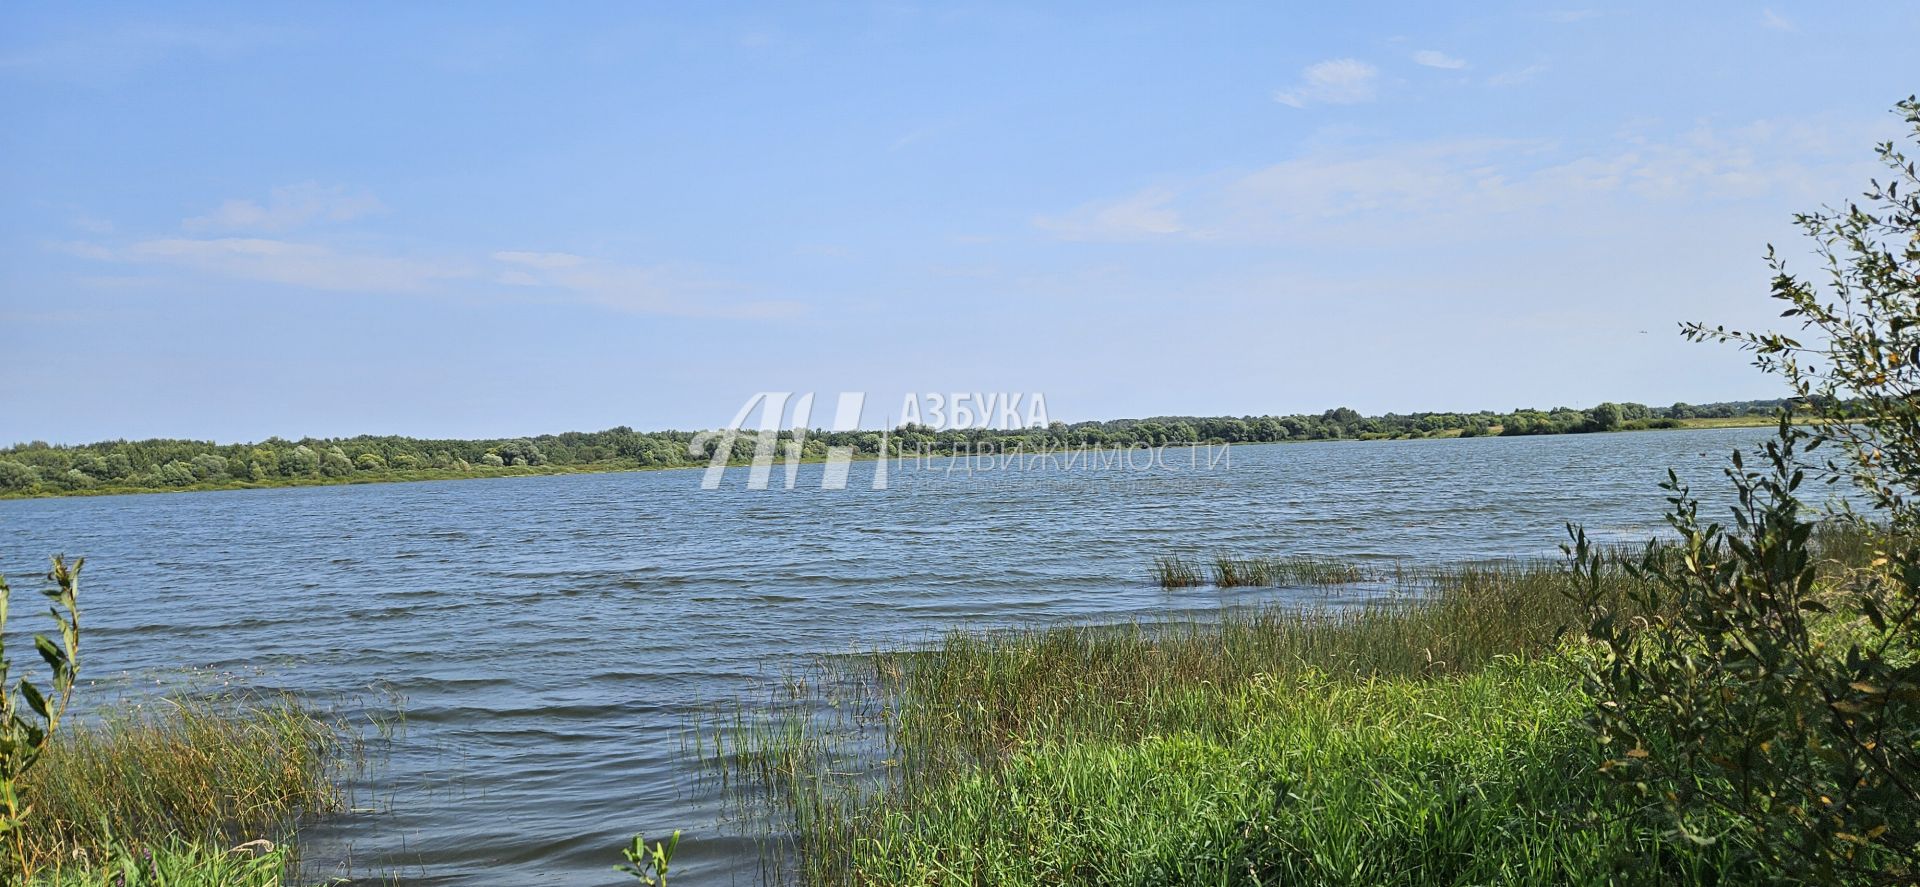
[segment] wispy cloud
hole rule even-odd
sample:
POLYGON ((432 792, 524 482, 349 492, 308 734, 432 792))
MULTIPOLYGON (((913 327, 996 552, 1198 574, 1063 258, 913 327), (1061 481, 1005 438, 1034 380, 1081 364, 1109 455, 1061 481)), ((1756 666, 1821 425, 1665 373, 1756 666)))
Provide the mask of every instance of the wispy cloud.
POLYGON ((494 278, 500 284, 551 293, 561 300, 583 302, 625 312, 698 317, 745 319, 770 319, 802 314, 806 307, 798 301, 742 298, 738 287, 709 279, 688 271, 666 266, 638 266, 558 252, 500 251, 491 257, 503 266, 494 278))
POLYGON ((207 278, 283 285, 300 289, 382 295, 427 295, 484 302, 499 301, 504 285, 517 300, 595 306, 620 312, 693 317, 752 319, 786 317, 804 312, 804 304, 788 300, 755 299, 735 285, 667 266, 635 266, 563 252, 497 251, 486 261, 384 254, 370 251, 342 249, 320 243, 249 237, 157 237, 116 245, 82 241, 47 243, 47 249, 83 259, 145 269, 170 269, 207 278))
POLYGON ((345 252, 320 244, 256 238, 161 238, 138 241, 112 253, 116 261, 173 266, 220 277, 281 284, 317 290, 381 293, 413 293, 425 291, 436 283, 471 276, 471 270, 458 263, 358 252, 345 252))
MULTIPOLYGON (((46 249, 84 260, 120 266, 135 275, 114 277, 121 285, 167 279, 172 274, 198 281, 226 280, 280 285, 297 289, 377 295, 426 295, 488 304, 507 297, 517 301, 591 306, 631 313, 720 318, 763 318, 793 316, 805 310, 799 302, 758 298, 738 285, 670 266, 638 266, 561 251, 500 250, 478 259, 468 254, 411 255, 386 252, 357 239, 347 248, 313 236, 297 239, 256 236, 196 236, 188 235, 137 238, 118 242, 88 240, 47 242, 46 249)), ((185 220, 183 228, 287 229, 318 219, 347 220, 380 208, 377 199, 312 185, 276 189, 264 205, 250 201, 227 201, 211 215, 185 220)))
POLYGON ((1548 70, 1547 66, 1540 64, 1535 64, 1518 69, 1500 73, 1488 78, 1487 83, 1492 86, 1502 87, 1522 84, 1532 80, 1540 74, 1548 70))
POLYGON ((1464 59, 1451 56, 1437 50, 1422 50, 1414 53, 1412 59, 1417 63, 1421 65, 1434 68, 1452 70, 1463 69, 1469 66, 1464 59))
POLYGON ((113 28, 90 31, 81 36, 49 41, 0 52, 0 71, 86 82, 120 79, 148 66, 183 57, 228 58, 285 40, 288 35, 279 30, 248 26, 220 28, 195 28, 153 23, 130 22, 113 28))
POLYGON ((1290 88, 1276 91, 1273 96, 1275 101, 1296 108, 1304 108, 1311 104, 1350 104, 1371 101, 1375 96, 1378 70, 1371 64, 1352 58, 1340 58, 1321 62, 1303 69, 1301 83, 1290 88))
POLYGON ((1788 195, 1810 199, 1846 181, 1851 171, 1820 126, 1765 122, 1734 128, 1703 127, 1657 137, 1630 135, 1577 150, 1547 139, 1447 139, 1362 148, 1349 146, 1306 153, 1249 173, 1211 177, 1184 187, 1159 186, 1113 200, 1092 202, 1065 214, 1035 219, 1036 227, 1066 239, 1126 241, 1147 240, 1241 242, 1391 241, 1396 236, 1423 238, 1487 237, 1488 226, 1505 220, 1573 217, 1588 209, 1629 214, 1645 212, 1643 204, 1771 199, 1788 195))
POLYGON ((1785 32, 1795 31, 1796 27, 1794 22, 1770 8, 1764 8, 1761 13, 1761 23, 1763 27, 1773 30, 1785 32))
POLYGON ((323 187, 313 182, 271 188, 265 204, 249 199, 228 199, 207 214, 186 219, 182 225, 189 230, 212 230, 277 232, 295 229, 315 221, 341 222, 384 211, 384 205, 371 193, 350 191, 341 187, 323 187))
POLYGON ((580 256, 568 253, 557 252, 507 251, 494 252, 492 258, 500 262, 547 270, 575 267, 584 264, 587 260, 580 256))
POLYGON ((1180 214, 1167 205, 1177 196, 1172 188, 1156 187, 1116 200, 1087 204, 1061 215, 1037 217, 1033 222, 1036 226, 1066 240, 1135 240, 1181 233, 1183 229, 1180 214))

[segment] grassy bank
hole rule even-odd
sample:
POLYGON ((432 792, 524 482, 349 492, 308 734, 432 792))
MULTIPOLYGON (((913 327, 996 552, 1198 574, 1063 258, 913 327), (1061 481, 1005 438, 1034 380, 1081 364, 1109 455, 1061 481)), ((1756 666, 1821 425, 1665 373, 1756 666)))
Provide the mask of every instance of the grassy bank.
POLYGON ((20 792, 33 809, 23 836, 37 885, 128 884, 276 884, 293 859, 289 844, 302 822, 346 809, 336 777, 354 748, 339 726, 286 699, 176 697, 115 706, 99 717, 65 724, 45 758, 28 773, 20 792), (262 840, 269 842, 235 854, 230 848, 262 840))
MULTIPOLYGON (((768 700, 735 710, 706 735, 698 752, 737 800, 747 827, 765 830, 769 873, 811 884, 1125 884, 1750 883, 1764 878, 1737 840, 1706 845, 1666 840, 1645 811, 1606 799, 1600 785, 1601 754, 1581 719, 1590 706, 1578 674, 1591 651, 1561 633, 1582 615, 1558 562, 1463 567, 1394 576, 1395 598, 1355 609, 1268 607, 1211 620, 953 633, 927 646, 821 659, 786 679, 768 700)), ((1823 547, 1837 563, 1865 555, 1856 533, 1832 533, 1823 547)), ((1617 601, 1637 579, 1616 567, 1602 577, 1617 601)))

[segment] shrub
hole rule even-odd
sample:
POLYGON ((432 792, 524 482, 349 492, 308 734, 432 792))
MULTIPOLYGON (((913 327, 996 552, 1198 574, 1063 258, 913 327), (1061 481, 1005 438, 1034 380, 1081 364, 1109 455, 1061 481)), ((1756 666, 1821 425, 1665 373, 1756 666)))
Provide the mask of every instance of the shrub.
POLYGON ((1749 470, 1737 451, 1726 474, 1738 495, 1733 527, 1701 522, 1697 499, 1669 472, 1670 523, 1681 537, 1675 552, 1653 547, 1631 570, 1644 581, 1623 585, 1602 582, 1605 559, 1574 529, 1573 571, 1582 582, 1587 634, 1605 654, 1587 676, 1595 703, 1590 720, 1607 758, 1603 768, 1628 800, 1664 809, 1671 835, 1699 845, 1728 840, 1768 869, 1799 883, 1830 884, 1909 880, 1920 874, 1920 649, 1920 555, 1910 545, 1892 544, 1871 569, 1846 574, 1826 587, 1816 583, 1815 524, 1802 517, 1796 493, 1805 476, 1798 464, 1803 437, 1783 414, 1777 439, 1766 445, 1764 471, 1749 470))
POLYGON ((41 479, 38 471, 33 467, 14 461, 0 460, 0 491, 23 491, 32 489, 41 479))
POLYGON ((202 480, 217 480, 225 478, 228 474, 230 464, 226 458, 216 454, 204 453, 194 457, 190 464, 193 473, 196 478, 202 480))

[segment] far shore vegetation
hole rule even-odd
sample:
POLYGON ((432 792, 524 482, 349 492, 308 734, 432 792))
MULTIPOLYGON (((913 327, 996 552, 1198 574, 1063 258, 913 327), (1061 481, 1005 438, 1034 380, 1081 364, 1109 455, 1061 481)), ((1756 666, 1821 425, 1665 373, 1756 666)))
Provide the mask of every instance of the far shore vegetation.
MULTIPOLYGON (((695 431, 639 432, 622 427, 601 431, 489 440, 422 439, 394 436, 285 440, 235 444, 163 439, 68 445, 33 442, 0 449, 0 498, 191 491, 560 474, 704 466, 711 458, 711 444, 697 445, 695 431)), ((1166 417, 1053 424, 1047 428, 943 430, 907 425, 888 433, 808 431, 803 440, 803 459, 824 460, 829 447, 850 447, 862 458, 950 452, 972 448, 1115 447, 1539 435, 1675 428, 1768 425, 1783 401, 1767 400, 1659 407, 1630 403, 1604 403, 1590 409, 1517 410, 1510 413, 1423 413, 1364 416, 1346 407, 1312 415, 1221 417, 1166 417)), ((745 463, 752 458, 754 439, 745 434, 734 441, 730 462, 745 463)))

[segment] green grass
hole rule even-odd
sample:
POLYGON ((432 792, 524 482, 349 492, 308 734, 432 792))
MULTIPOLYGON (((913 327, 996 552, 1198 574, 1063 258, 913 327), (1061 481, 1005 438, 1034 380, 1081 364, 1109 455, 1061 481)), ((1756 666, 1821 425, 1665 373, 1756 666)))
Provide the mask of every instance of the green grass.
POLYGON ((222 849, 255 839, 286 840, 303 820, 344 810, 344 800, 336 780, 352 742, 340 728, 287 699, 180 696, 114 707, 99 718, 64 723, 47 757, 28 773, 21 794, 33 807, 26 836, 35 869, 94 871, 107 861, 156 848, 179 858, 183 843, 222 849))
MULTIPOLYGON (((1581 721, 1589 706, 1577 674, 1588 649, 1562 632, 1585 615, 1566 593, 1571 580, 1559 562, 1510 562, 1390 574, 1400 593, 1356 608, 1265 608, 1222 613, 1218 618, 950 633, 929 645, 818 659, 784 678, 765 702, 725 709, 694 749, 738 806, 740 829, 762 834, 768 879, 821 885, 1056 884, 1397 884, 1748 883, 1758 878, 1734 840, 1708 847, 1665 841, 1660 827, 1601 792, 1599 751, 1581 721)), ((1869 549, 1857 529, 1823 530, 1821 545, 1845 560, 1869 549)), ((1602 579, 1615 600, 1638 579, 1616 565, 1602 579)))
POLYGON ((1236 558, 1220 554, 1213 561, 1213 583, 1219 587, 1326 586, 1358 582, 1367 578, 1367 572, 1356 564, 1329 559, 1305 557, 1236 558))
POLYGON ((98 865, 65 868, 36 878, 31 887, 280 887, 293 861, 290 851, 279 846, 261 853, 207 847, 183 841, 170 841, 148 849, 114 847, 108 860, 98 865))
MULTIPOLYGON (((1069 883, 1160 884, 1337 884, 1370 885, 1599 883, 1656 852, 1631 831, 1586 816, 1583 802, 1597 791, 1596 757, 1577 721, 1585 703, 1572 668, 1552 660, 1503 658, 1472 674, 1444 681, 1400 677, 1359 680, 1310 671, 1239 686, 1220 701, 1234 729, 1170 729, 1128 741, 1047 738, 1016 748, 994 767, 968 771, 899 799, 856 807, 828 827, 844 832, 842 851, 818 880, 829 883, 1047 885, 1069 883)), ((1730 871, 1735 862, 1709 850, 1678 861, 1648 881, 1730 871)))
MULTIPOLYGON (((1506 564, 1439 571, 1404 590, 1420 597, 1348 609, 1263 609, 1194 620, 949 634, 931 648, 822 659, 784 683, 773 708, 739 711, 699 749, 714 770, 779 839, 769 843, 769 869, 814 884, 1245 882, 1246 865, 1327 876, 1365 842, 1380 854, 1354 875, 1405 863, 1382 844, 1358 841, 1349 818, 1379 780, 1351 765, 1419 738, 1437 745, 1400 747, 1399 777, 1417 783, 1422 766, 1457 775, 1405 799, 1405 810, 1446 808, 1456 788, 1480 782, 1501 761, 1562 768, 1580 703, 1566 674, 1547 664, 1556 653, 1555 631, 1576 615, 1559 591, 1559 567, 1506 564), (1276 803, 1282 784, 1301 798, 1276 803)), ((1518 776, 1508 789, 1488 784, 1486 797, 1443 827, 1465 834, 1534 785, 1518 776)), ((1485 865, 1521 864, 1494 853, 1485 865)))

